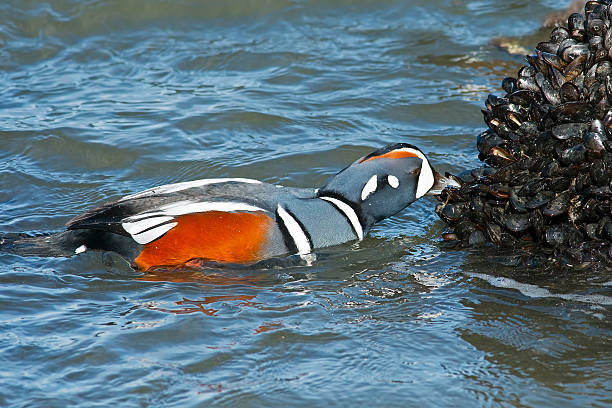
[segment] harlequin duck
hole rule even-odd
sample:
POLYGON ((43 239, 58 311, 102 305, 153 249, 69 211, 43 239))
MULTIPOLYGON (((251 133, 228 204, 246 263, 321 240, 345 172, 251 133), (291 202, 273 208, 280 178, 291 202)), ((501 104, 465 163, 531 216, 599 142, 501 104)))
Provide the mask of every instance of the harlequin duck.
POLYGON ((261 260, 285 254, 298 254, 304 257, 315 249, 354 240, 362 240, 373 224, 398 212, 422 196, 438 194, 447 186, 457 186, 456 182, 435 172, 423 152, 413 145, 400 143, 387 146, 357 160, 334 176, 323 186, 317 189, 283 187, 249 179, 235 178, 204 179, 155 187, 100 206, 74 218, 67 223, 67 231, 52 236, 46 241, 60 246, 71 253, 80 253, 92 248, 118 252, 130 260, 137 269, 146 270, 156 266, 182 265, 194 259, 203 259, 218 263, 251 264, 261 260))

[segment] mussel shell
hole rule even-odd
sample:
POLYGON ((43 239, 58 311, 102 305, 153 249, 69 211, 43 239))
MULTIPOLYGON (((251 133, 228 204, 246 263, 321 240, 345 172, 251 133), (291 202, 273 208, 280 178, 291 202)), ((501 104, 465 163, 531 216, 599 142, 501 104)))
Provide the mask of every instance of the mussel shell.
POLYGON ((505 225, 510 231, 517 232, 522 232, 528 229, 531 225, 528 214, 511 214, 507 217, 505 225))
POLYGON ((585 133, 583 137, 583 141, 584 145, 588 149, 595 152, 600 152, 606 148, 606 142, 607 140, 603 134, 599 133, 592 132, 588 131, 590 132, 585 133))
POLYGON ((469 221, 463 220, 454 225, 454 231, 461 237, 469 237, 469 236, 476 228, 473 223, 469 221))
POLYGON ((459 241, 460 239, 458 235, 454 233, 449 232, 441 234, 444 241, 459 241))
POLYGON ((528 210, 532 210, 541 207, 546 204, 553 199, 555 194, 552 192, 547 190, 543 190, 535 194, 535 196, 528 201, 525 206, 528 210))
MULTIPOLYGON (((562 70, 568 64, 555 54, 548 52, 538 51, 537 54, 539 59, 550 66, 562 70)), ((560 48, 557 44, 556 49, 560 48)))
POLYGON ((565 176, 566 177, 555 177, 550 180, 549 187, 551 191, 556 192, 561 192, 566 190, 570 187, 571 183, 571 179, 569 177, 565 176))
POLYGON ((450 222, 457 221, 462 218, 468 208, 468 203, 462 202, 461 203, 451 204, 445 204, 441 203, 437 205, 435 210, 438 215, 443 219, 450 222))
POLYGON ((518 73, 518 77, 521 78, 526 77, 530 77, 530 78, 534 77, 537 72, 534 67, 527 65, 519 69, 518 73))
POLYGON ((553 159, 546 163, 542 168, 542 169, 541 173, 542 177, 552 177, 556 176, 561 173, 560 172, 560 166, 558 161, 553 159))
POLYGON ((559 42, 554 42, 550 41, 552 42, 541 42, 537 44, 536 49, 539 51, 548 53, 552 54, 556 54, 558 50, 559 46, 559 42))
POLYGON ((508 186, 501 184, 492 184, 489 188, 489 194, 490 194, 495 197, 503 200, 508 199, 509 195, 509 190, 508 186))
POLYGON ((566 81, 570 81, 577 77, 583 72, 585 63, 587 60, 587 55, 579 55, 563 68, 563 71, 562 71, 566 81))
POLYGON ((483 232, 477 229, 470 233, 470 234, 468 238, 468 244, 473 247, 477 247, 482 245, 486 243, 486 238, 483 232))
POLYGON ((569 31, 566 28, 558 26, 560 27, 556 27, 552 30, 550 38, 551 42, 558 44, 569 37, 570 35, 569 31))
POLYGON ((515 78, 511 77, 506 77, 502 82, 502 89, 508 94, 510 94, 514 92, 518 89, 517 85, 517 81, 515 78))
POLYGON ((604 230, 606 234, 609 239, 612 239, 612 222, 607 222, 604 227, 604 230))
POLYGON ((585 20, 582 14, 578 13, 572 13, 568 18, 568 28, 572 37, 581 42, 585 26, 585 20))
POLYGON ((540 92, 540 89, 534 79, 530 77, 520 77, 517 81, 517 85, 519 89, 523 89, 528 90, 535 92, 540 92))
POLYGON ((477 138, 477 148, 480 153, 484 155, 490 154, 492 148, 495 147, 505 145, 506 141, 498 136, 496 133, 489 131, 483 131, 477 138))
POLYGON ((517 186, 522 185, 529 181, 532 177, 531 173, 527 170, 523 170, 521 171, 515 172, 511 174, 508 180, 508 184, 511 186, 517 186))
POLYGON ((584 231, 588 238, 593 240, 598 238, 597 231, 597 224, 595 223, 589 223, 584 226, 584 231))
POLYGON ((527 213, 527 210, 525 206, 527 200, 524 198, 519 196, 516 191, 515 189, 511 189, 509 195, 509 202, 513 209, 518 212, 521 213, 527 213))
POLYGON ((499 105, 508 103, 508 100, 505 98, 501 98, 493 94, 489 94, 485 102, 485 106, 486 106, 488 110, 493 111, 493 108, 499 105))
POLYGON ((551 113, 554 120, 558 123, 587 121, 591 119, 592 115, 592 108, 588 103, 575 101, 577 102, 565 102, 555 107, 551 113))
POLYGON ((609 50, 612 46, 612 30, 607 30, 604 36, 604 47, 609 50))
POLYGON ((565 228, 560 225, 552 225, 547 229, 545 234, 545 238, 548 244, 552 246, 561 246, 566 243, 568 239, 567 234, 566 228, 565 228))
POLYGON ((602 160, 595 160, 590 167, 590 173, 591 179, 594 185, 599 186, 603 186, 608 184, 610 180, 605 164, 602 160))
POLYGON ((598 18, 589 18, 588 22, 587 23, 586 31, 589 36, 600 36, 604 34, 606 28, 605 24, 603 20, 598 18))
MULTIPOLYGON (((536 124, 534 122, 530 121, 524 121, 519 128, 518 130, 517 128, 517 133, 526 138, 533 138, 539 135, 539 131, 536 124)), ((531 91, 526 91, 529 92, 531 91)))
POLYGON ((518 191, 518 195, 524 197, 528 197, 533 196, 547 187, 547 182, 545 179, 538 177, 534 177, 528 182, 518 191))
MULTIPOLYGON (((563 49, 560 56, 566 63, 569 63, 578 57, 583 55, 587 57, 590 53, 587 45, 581 44, 576 44, 570 46, 563 49)), ((559 49, 561 51, 561 45, 559 49)))
POLYGON ((557 105, 561 103, 561 99, 558 91, 554 89, 550 82, 546 79, 542 72, 538 72, 535 76, 535 80, 542 93, 546 99, 553 105, 557 105))
POLYGON ((499 246, 502 244, 502 240, 503 236, 502 233, 502 229, 499 225, 492 223, 486 223, 485 230, 491 242, 492 242, 499 246))
POLYGON ((580 163, 584 161, 585 159, 586 148, 584 144, 581 143, 576 145, 562 151, 558 152, 558 156, 560 161, 565 164, 580 163))
POLYGON ((572 137, 582 137, 589 128, 589 125, 584 123, 566 123, 560 125, 554 126, 551 130, 554 137, 560 140, 566 140, 572 137))
MULTIPOLYGON (((525 107, 530 107, 531 103, 535 101, 535 92, 528 90, 517 90, 508 95, 508 98, 511 104, 518 105, 525 107)), ((519 111, 523 114, 525 112, 519 111)))

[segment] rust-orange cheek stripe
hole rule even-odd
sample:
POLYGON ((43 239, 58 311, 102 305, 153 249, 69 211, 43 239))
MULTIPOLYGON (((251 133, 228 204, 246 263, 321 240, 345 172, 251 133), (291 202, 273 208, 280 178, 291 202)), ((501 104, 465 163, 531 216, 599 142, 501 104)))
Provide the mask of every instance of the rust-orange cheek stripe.
POLYGON ((244 263, 255 262, 261 258, 267 238, 266 236, 273 219, 262 212, 239 212, 235 213, 216 211, 183 215, 177 218, 177 225, 160 238, 145 245, 135 262, 139 269, 146 270, 154 266, 171 265, 180 265, 194 258, 202 258, 225 263, 244 263))
POLYGON ((394 150, 384 154, 376 156, 371 157, 364 160, 361 162, 366 162, 372 160, 384 158, 393 159, 397 159, 411 157, 416 157, 418 158, 419 156, 413 152, 407 151, 398 150, 394 150))

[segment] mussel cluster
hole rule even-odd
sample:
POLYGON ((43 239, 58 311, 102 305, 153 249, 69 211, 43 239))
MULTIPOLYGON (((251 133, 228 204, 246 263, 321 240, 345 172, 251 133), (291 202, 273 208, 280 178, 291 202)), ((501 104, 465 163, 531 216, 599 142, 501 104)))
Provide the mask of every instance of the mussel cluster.
POLYGON ((528 64, 519 69, 517 78, 508 77, 502 81, 503 97, 489 95, 482 111, 488 128, 477 137, 477 147, 483 166, 456 177, 462 185, 461 189, 443 191, 435 211, 448 225, 443 235, 444 240, 454 241, 460 246, 473 246, 491 242, 499 246, 510 245, 516 247, 546 249, 552 260, 569 265, 612 262, 612 0, 587 1, 583 13, 570 14, 566 26, 558 26, 552 30, 549 41, 538 43, 534 55, 527 56, 528 64))

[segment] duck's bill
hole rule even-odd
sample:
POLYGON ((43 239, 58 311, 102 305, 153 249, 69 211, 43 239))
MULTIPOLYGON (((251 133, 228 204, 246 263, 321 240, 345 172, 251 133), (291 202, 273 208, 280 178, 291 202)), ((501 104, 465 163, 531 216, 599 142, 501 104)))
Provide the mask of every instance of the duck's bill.
POLYGON ((459 188, 462 186, 458 182, 451 178, 443 176, 439 172, 434 171, 434 184, 430 190, 425 195, 437 195, 441 194, 444 189, 448 187, 453 188, 459 188))

